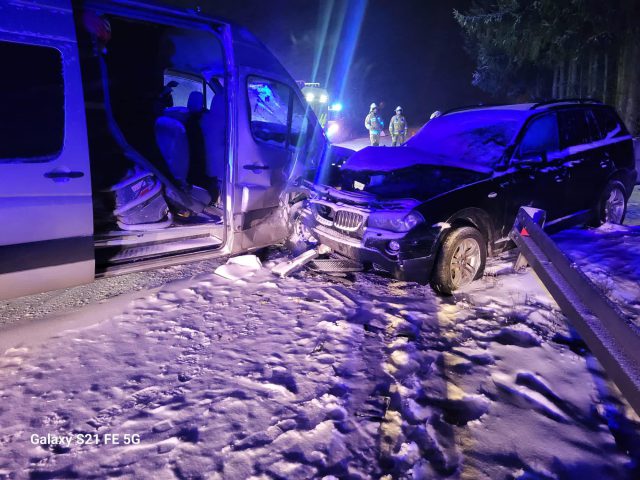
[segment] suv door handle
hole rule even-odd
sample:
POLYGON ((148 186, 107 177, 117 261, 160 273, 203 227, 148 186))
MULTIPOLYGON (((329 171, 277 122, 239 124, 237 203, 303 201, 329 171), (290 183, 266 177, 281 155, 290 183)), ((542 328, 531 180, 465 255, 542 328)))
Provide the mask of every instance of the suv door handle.
POLYGON ((254 171, 252 172, 256 173, 261 170, 264 170, 269 169, 269 166, 263 165, 244 165, 243 168, 249 170, 254 171))
POLYGON ((84 172, 78 171, 68 171, 60 169, 54 169, 44 174, 45 177, 51 179, 55 182, 66 182, 71 179, 80 178, 84 176, 84 172))

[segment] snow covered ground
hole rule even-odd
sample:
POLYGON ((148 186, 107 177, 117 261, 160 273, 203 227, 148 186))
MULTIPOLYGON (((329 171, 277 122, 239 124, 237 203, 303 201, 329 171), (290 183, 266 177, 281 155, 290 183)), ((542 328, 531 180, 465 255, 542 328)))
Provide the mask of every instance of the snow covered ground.
POLYGON ((624 224, 634 226, 640 225, 640 186, 636 186, 629 200, 627 213, 624 224))
MULTIPOLYGON (((604 381, 601 369, 567 329, 559 311, 530 274, 511 274, 509 260, 493 264, 486 278, 452 299, 437 298, 428 288, 363 274, 353 279, 319 277, 305 272, 297 278, 276 279, 264 268, 240 284, 212 274, 168 284, 153 294, 123 305, 96 326, 64 332, 38 346, 25 341, 4 353, 0 375, 0 472, 9 478, 21 471, 34 478, 128 476, 138 478, 307 478, 333 476, 337 478, 377 478, 387 473, 396 478, 632 478, 637 470, 638 426, 604 381), (33 445, 33 435, 71 436, 70 445, 33 445), (125 435, 139 435, 140 444, 124 445, 125 435), (108 434, 119 434, 120 445, 105 444, 108 434), (79 438, 98 438, 99 445, 79 445, 79 438)), ((86 306, 83 316, 104 316, 105 305, 86 306)))
MULTIPOLYGON (((284 279, 273 276, 268 269, 285 258, 276 248, 262 268, 232 265, 214 275, 215 262, 119 280, 116 291, 142 290, 118 296, 103 290, 88 302, 70 301, 73 311, 48 317, 55 296, 42 297, 23 312, 16 303, 3 304, 2 316, 24 316, 17 326, 1 331, 3 354, 0 358, 0 478, 186 478, 263 479, 343 478, 584 479, 640 479, 640 421, 626 406, 532 272, 513 273, 513 252, 490 263, 485 277, 451 298, 438 297, 427 287, 363 273, 348 277, 319 276, 306 270, 284 279)), ((640 318, 640 227, 605 227, 595 230, 569 230, 554 236, 562 247, 632 320, 640 318)))
MULTIPOLYGON (((370 141, 369 137, 362 137, 346 141, 338 144, 339 146, 347 148, 354 150, 360 150, 365 147, 370 146, 370 141)), ((391 138, 390 134, 380 138, 380 146, 391 146, 391 138)))

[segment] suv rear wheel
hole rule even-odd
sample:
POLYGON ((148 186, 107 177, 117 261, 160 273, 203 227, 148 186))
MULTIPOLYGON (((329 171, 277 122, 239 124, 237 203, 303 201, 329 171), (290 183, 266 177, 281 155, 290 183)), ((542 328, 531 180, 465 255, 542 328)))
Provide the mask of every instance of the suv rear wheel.
POLYGON ((616 224, 622 224, 626 214, 627 204, 625 189, 622 183, 614 180, 608 183, 601 196, 596 207, 595 218, 595 225, 599 226, 606 222, 616 224))
POLYGON ((449 294, 481 277, 485 267, 487 252, 486 242, 482 234, 476 229, 472 227, 462 227, 453 231, 447 236, 442 245, 431 280, 431 287, 440 293, 449 294))

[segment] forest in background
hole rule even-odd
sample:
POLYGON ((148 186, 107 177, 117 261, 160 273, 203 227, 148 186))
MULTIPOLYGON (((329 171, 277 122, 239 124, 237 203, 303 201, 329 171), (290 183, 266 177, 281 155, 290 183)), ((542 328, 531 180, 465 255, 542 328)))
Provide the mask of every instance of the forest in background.
POLYGON ((454 10, 454 17, 464 31, 467 51, 476 59, 477 67, 473 77, 473 84, 498 98, 505 98, 511 101, 522 101, 585 97, 598 99, 615 106, 634 136, 640 135, 640 0, 474 0, 469 8, 464 11, 454 10))

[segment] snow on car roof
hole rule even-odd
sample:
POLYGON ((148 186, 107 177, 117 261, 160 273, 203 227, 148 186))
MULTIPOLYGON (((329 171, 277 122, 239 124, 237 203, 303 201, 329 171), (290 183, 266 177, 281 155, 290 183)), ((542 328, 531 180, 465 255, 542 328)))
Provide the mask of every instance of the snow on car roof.
POLYGON ((500 160, 506 148, 513 140, 526 120, 531 115, 531 111, 521 109, 497 107, 484 109, 460 111, 441 116, 430 121, 413 137, 407 142, 407 146, 423 151, 425 155, 451 158, 465 164, 478 165, 491 168, 500 160))
MULTIPOLYGON (((353 171, 364 171, 387 172, 417 165, 433 165, 463 169, 484 173, 491 173, 495 164, 499 161, 505 150, 532 112, 521 108, 490 107, 485 109, 453 112, 431 120, 401 148, 374 147, 365 148, 348 159, 342 168, 353 171)), ((508 107, 521 107, 513 105, 508 107)))
MULTIPOLYGON (((445 112, 444 115, 450 115, 455 113, 475 111, 496 110, 511 110, 530 111, 535 104, 536 103, 522 103, 520 104, 496 105, 489 105, 485 106, 481 105, 461 109, 456 111, 455 109, 449 112, 445 112)), ((532 112, 533 114, 538 112, 532 112)))

